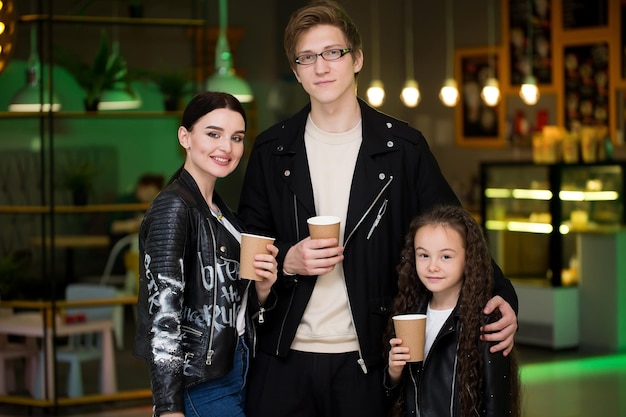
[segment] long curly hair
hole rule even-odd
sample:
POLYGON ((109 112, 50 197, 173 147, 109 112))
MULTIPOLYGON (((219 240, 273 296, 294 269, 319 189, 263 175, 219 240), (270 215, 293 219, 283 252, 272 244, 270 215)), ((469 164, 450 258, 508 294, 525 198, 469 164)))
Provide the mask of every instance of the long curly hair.
MULTIPOLYGON (((399 292, 394 301, 393 315, 414 311, 421 306, 426 306, 433 295, 419 279, 416 269, 414 239, 418 230, 424 226, 441 225, 459 233, 463 241, 466 254, 463 283, 457 305, 460 315, 460 331, 458 335, 458 347, 457 354, 458 360, 457 374, 458 386, 465 388, 459 390, 461 416, 472 416, 477 414, 477 410, 482 410, 482 390, 483 382, 480 331, 485 319, 482 310, 492 295, 494 285, 492 259, 482 229, 469 212, 458 206, 441 206, 417 216, 410 224, 402 253, 402 259, 397 268, 399 276, 398 282, 399 292)), ((393 324, 390 320, 387 330, 386 340, 394 336, 393 324)), ((514 368, 513 379, 517 379, 517 366, 511 357, 514 368)), ((514 393, 514 402, 518 398, 514 393)), ((516 390, 516 382, 512 381, 516 390)))

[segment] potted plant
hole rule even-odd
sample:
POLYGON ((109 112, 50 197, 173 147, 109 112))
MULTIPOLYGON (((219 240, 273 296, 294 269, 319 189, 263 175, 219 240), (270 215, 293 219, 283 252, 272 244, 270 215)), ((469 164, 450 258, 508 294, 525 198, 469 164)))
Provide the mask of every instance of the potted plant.
POLYGON ((116 42, 110 49, 106 33, 103 29, 101 33, 101 38, 100 45, 95 57, 93 64, 90 66, 76 60, 61 52, 59 55, 65 66, 74 76, 77 81, 85 91, 85 109, 88 111, 96 111, 103 91, 107 89, 120 88, 132 95, 135 95, 130 83, 130 79, 125 60, 118 52, 118 47, 116 42))
POLYGON ((188 73, 184 71, 169 71, 171 72, 155 73, 148 74, 148 76, 155 81, 160 91, 163 95, 164 101, 164 107, 166 111, 179 111, 182 107, 182 101, 184 96, 192 91, 192 87, 190 84, 190 77, 188 73))

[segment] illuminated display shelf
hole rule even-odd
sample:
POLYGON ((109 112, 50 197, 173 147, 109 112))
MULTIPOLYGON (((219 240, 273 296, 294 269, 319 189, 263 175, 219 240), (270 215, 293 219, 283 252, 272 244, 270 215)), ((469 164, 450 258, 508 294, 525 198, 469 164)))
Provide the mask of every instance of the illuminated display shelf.
POLYGON ((541 165, 528 162, 485 162, 481 164, 481 179, 482 191, 481 218, 494 258, 502 268, 506 276, 526 282, 543 282, 555 287, 577 284, 580 257, 577 251, 576 237, 582 233, 614 233, 623 229, 626 223, 624 209, 624 190, 626 162, 611 161, 606 163, 586 164, 551 164, 541 165))

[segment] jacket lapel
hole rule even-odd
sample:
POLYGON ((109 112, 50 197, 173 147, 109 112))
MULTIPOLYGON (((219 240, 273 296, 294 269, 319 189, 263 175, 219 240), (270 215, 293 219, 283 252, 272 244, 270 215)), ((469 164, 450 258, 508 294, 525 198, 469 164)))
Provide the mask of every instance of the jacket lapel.
POLYGON ((315 215, 315 209, 313 193, 305 146, 304 145, 304 133, 307 115, 310 113, 310 105, 299 112, 297 116, 284 124, 278 137, 277 144, 273 152, 280 166, 279 171, 281 178, 296 197, 299 207, 304 207, 307 218, 315 215))
POLYGON ((362 143, 354 173, 351 189, 351 194, 346 223, 346 237, 356 227, 359 221, 371 207, 380 192, 390 179, 392 172, 376 160, 378 156, 391 152, 395 152, 397 147, 390 129, 386 126, 385 119, 366 105, 359 99, 362 116, 362 143))

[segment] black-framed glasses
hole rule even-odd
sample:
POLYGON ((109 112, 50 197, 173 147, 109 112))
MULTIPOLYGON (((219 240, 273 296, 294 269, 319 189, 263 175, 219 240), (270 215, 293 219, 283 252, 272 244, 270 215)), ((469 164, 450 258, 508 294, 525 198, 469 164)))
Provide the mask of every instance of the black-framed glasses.
POLYGON ((320 56, 327 61, 333 61, 337 60, 347 54, 351 52, 351 48, 345 48, 343 49, 332 49, 326 50, 318 54, 313 53, 300 55, 301 56, 296 57, 295 62, 300 65, 309 65, 313 64, 317 61, 317 57, 320 56))

